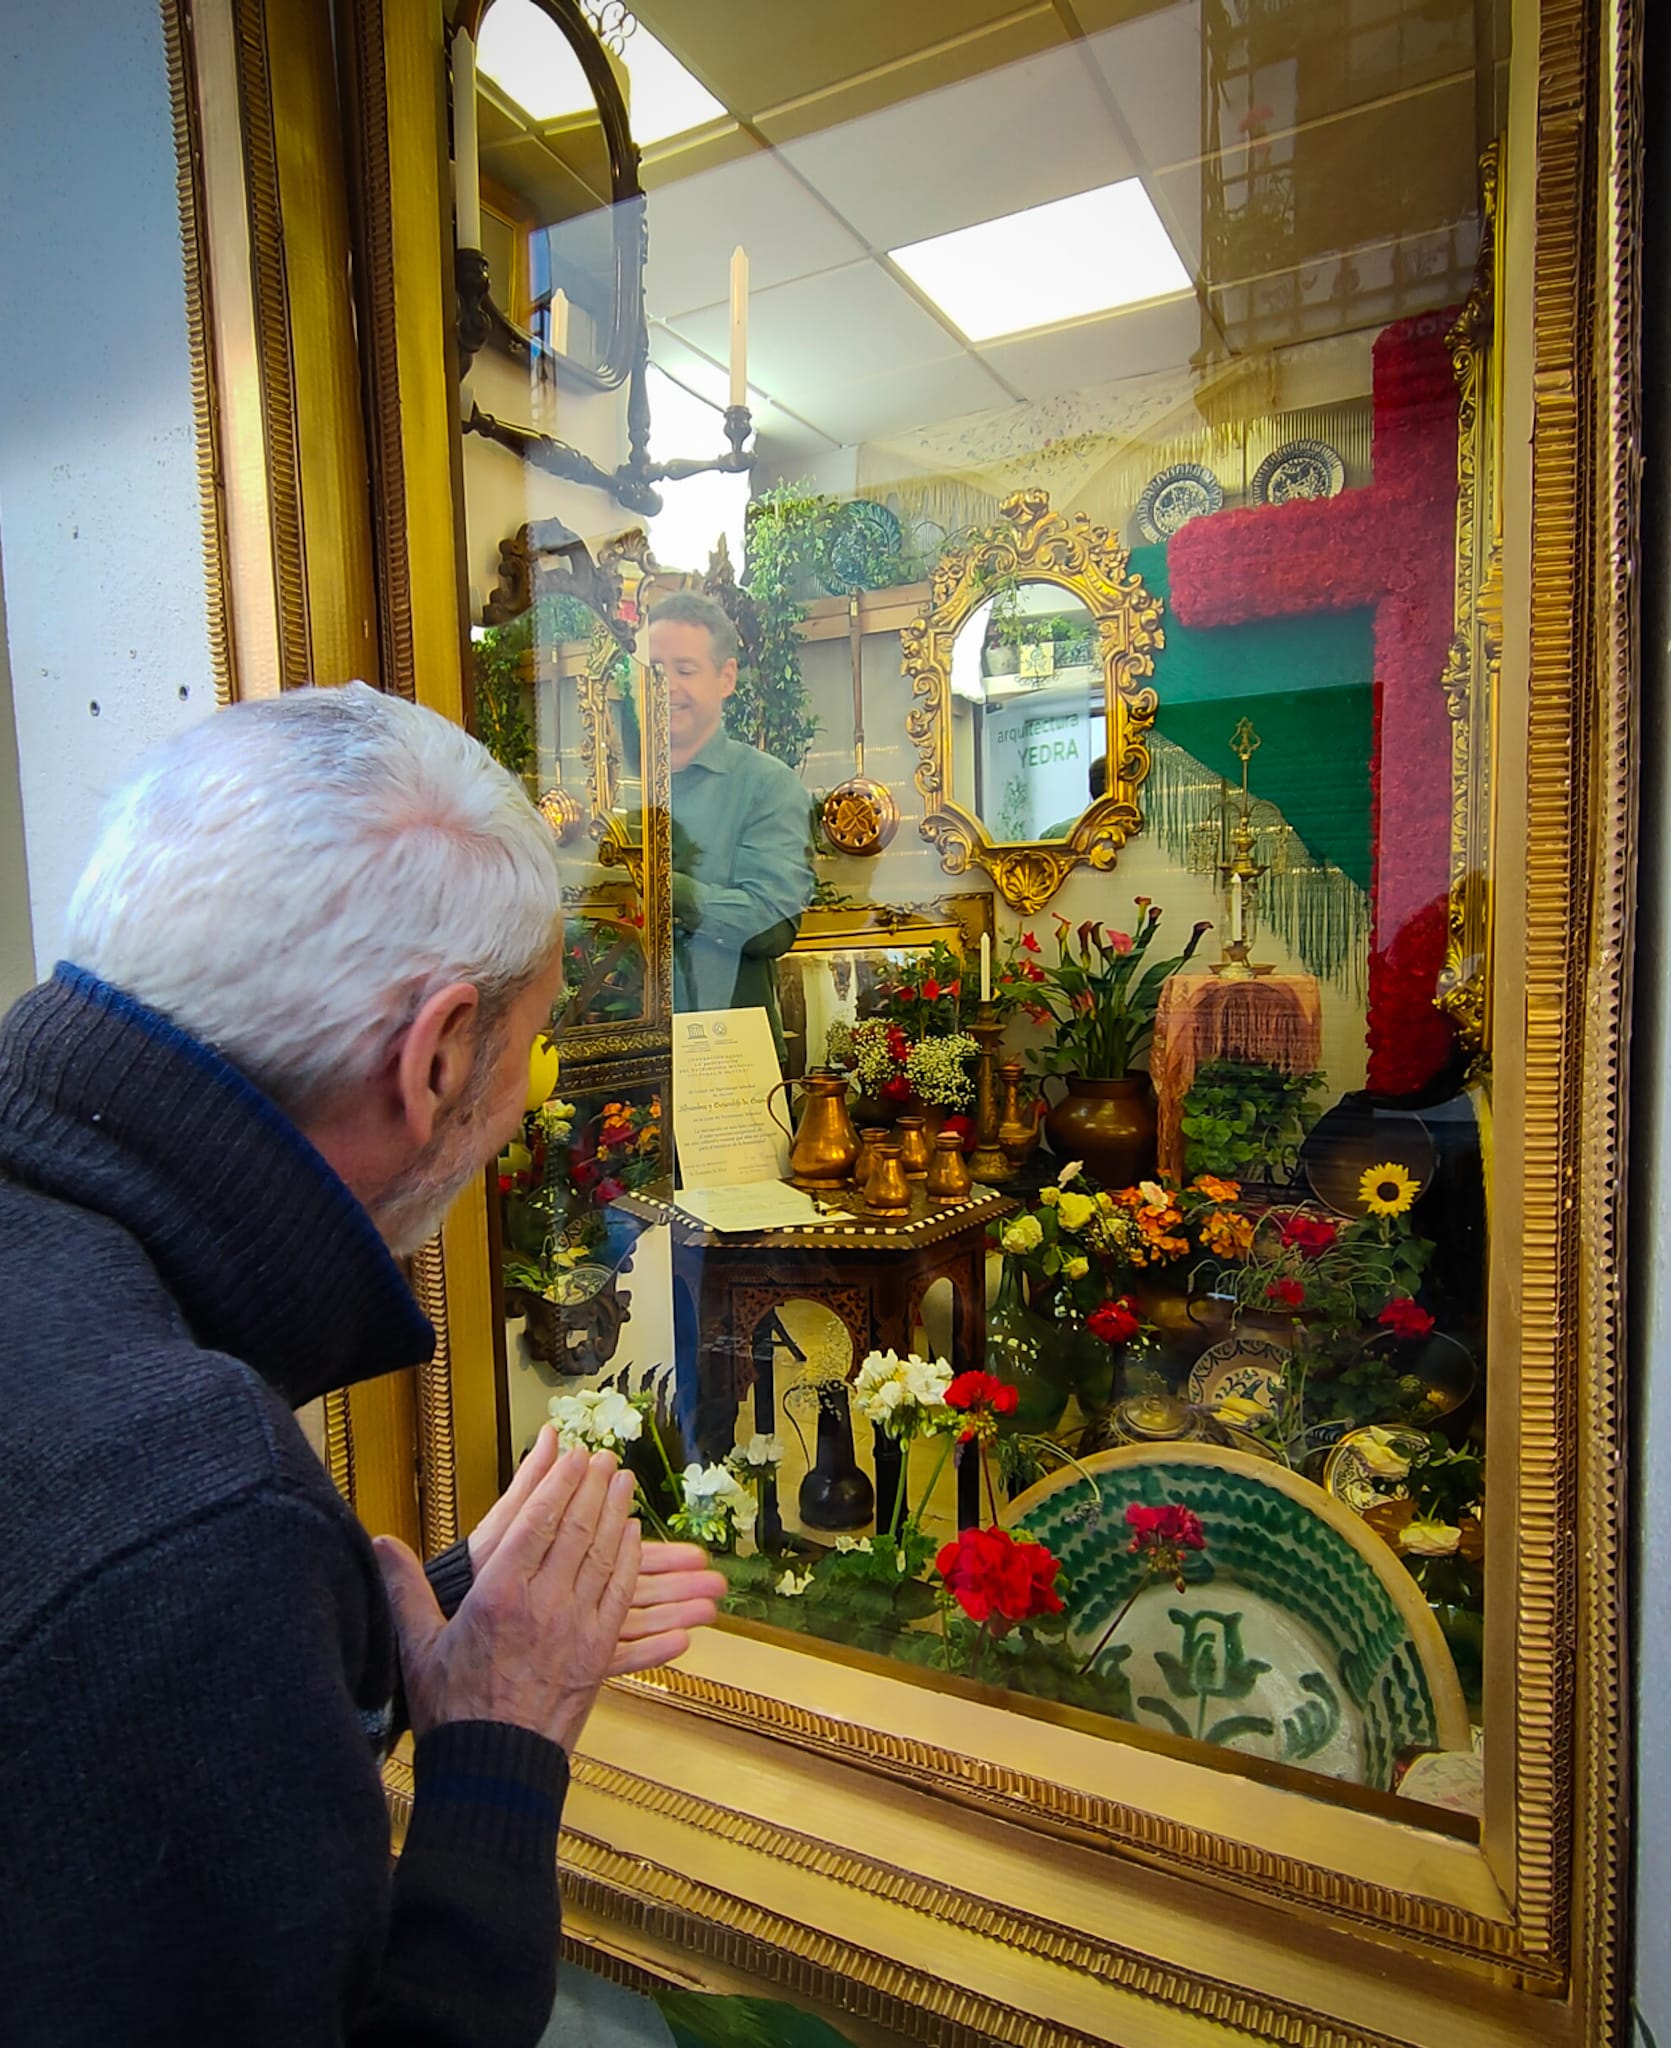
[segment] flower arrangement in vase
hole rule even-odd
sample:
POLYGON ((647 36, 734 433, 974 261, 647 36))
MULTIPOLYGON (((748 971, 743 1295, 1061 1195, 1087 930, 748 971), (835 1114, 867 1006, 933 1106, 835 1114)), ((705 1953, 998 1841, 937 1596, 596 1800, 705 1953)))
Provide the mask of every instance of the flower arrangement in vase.
POLYGON ((1083 1159, 1105 1186, 1138 1180, 1153 1169, 1156 1120, 1146 1064, 1162 985, 1190 961, 1211 923, 1197 922, 1180 954, 1153 960, 1150 953, 1163 912, 1149 898, 1139 896, 1135 932, 1122 931, 1088 920, 1077 926, 1056 914, 1056 959, 1052 964, 1032 930, 1021 933, 1014 952, 1014 969, 1033 989, 1023 1006, 1037 1024, 1054 1024, 1053 1042, 1027 1055, 1036 1072, 1063 1077, 1067 1092, 1045 1117, 1045 1133, 1057 1155, 1083 1159))

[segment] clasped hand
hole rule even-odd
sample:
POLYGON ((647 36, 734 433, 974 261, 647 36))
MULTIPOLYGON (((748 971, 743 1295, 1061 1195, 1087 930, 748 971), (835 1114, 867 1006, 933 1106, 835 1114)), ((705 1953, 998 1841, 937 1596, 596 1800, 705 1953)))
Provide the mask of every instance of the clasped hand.
POLYGON ((631 1509, 635 1482, 607 1452, 559 1451, 554 1431, 545 1428, 507 1491, 471 1537, 472 1587, 450 1622, 443 1617, 420 1563, 406 1546, 386 1536, 375 1542, 399 1636, 408 1707, 415 1734, 446 1721, 481 1719, 514 1722, 571 1749, 605 1677, 652 1668, 683 1653, 692 1630, 713 1621, 726 1584, 696 1544, 645 1543, 631 1509))

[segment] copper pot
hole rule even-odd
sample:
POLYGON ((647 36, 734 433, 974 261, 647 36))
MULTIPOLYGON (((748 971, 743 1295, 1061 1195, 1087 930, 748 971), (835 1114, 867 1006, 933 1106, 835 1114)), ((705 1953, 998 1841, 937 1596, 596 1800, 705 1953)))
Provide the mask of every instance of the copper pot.
POLYGON ((963 1151, 960 1134, 954 1130, 943 1130, 936 1136, 934 1154, 927 1173, 926 1192, 932 1200, 943 1202, 959 1201, 968 1197, 973 1186, 963 1151))
POLYGON ((818 1190, 836 1190, 849 1184, 861 1145, 846 1106, 847 1084, 844 1076, 819 1068, 795 1083, 781 1082, 768 1095, 768 1108, 790 1138, 790 1178, 797 1187, 818 1190), (793 1085, 803 1089, 803 1102, 800 1119, 792 1134, 771 1104, 777 1093, 793 1085))
POLYGON ((891 1216, 904 1215, 910 1210, 911 1188, 902 1168, 899 1139, 890 1137, 880 1141, 876 1147, 877 1158, 866 1191, 866 1206, 872 1213, 891 1216))
POLYGON ((1065 1160, 1081 1160, 1089 1174, 1106 1189, 1127 1187, 1155 1174, 1158 1113, 1147 1073, 1100 1081, 1068 1076, 1066 1096, 1046 1113, 1044 1127, 1052 1152, 1065 1160))
POLYGON ((925 1180, 930 1170, 931 1152, 924 1115, 918 1114, 901 1115, 896 1126, 899 1142, 901 1166, 908 1180, 925 1180))

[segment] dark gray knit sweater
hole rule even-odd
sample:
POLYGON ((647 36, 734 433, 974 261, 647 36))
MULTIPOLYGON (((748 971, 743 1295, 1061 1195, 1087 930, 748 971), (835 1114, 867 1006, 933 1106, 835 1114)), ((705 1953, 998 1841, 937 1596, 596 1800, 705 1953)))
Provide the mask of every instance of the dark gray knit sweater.
MULTIPOLYGON (((397 1679, 393 1626, 372 1549, 300 1434, 291 1410, 325 1391, 428 1358, 434 1336, 362 1208, 305 1139, 240 1073, 162 1018, 77 969, 62 967, 0 1024, 0 1837, 0 2040, 9 2048, 198 2048, 534 2043, 551 2011, 556 1952, 555 1842, 567 1768, 560 1748, 525 1730, 484 1722, 433 1730, 417 1745, 415 1812, 393 1883, 378 1759, 397 1679)), ((469 1575, 453 1561, 455 1601, 469 1575)))

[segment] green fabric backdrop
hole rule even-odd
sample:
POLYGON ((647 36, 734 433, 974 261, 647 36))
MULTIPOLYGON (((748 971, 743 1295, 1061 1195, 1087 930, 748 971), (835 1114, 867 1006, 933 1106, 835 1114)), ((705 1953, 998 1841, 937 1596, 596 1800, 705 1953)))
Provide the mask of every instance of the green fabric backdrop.
MULTIPOLYGON (((1315 859, 1330 861, 1367 891, 1371 873, 1370 785, 1373 703, 1373 614, 1368 609, 1253 622, 1233 627, 1194 629, 1181 625, 1168 609, 1163 618, 1166 646, 1156 658, 1154 681, 1160 701, 1156 730, 1213 771, 1235 779, 1240 770, 1228 742, 1240 717, 1250 717, 1262 742, 1249 767, 1253 792, 1277 805, 1315 859)), ((1153 594, 1167 601, 1170 591, 1164 544, 1132 549, 1131 567, 1153 594)))

